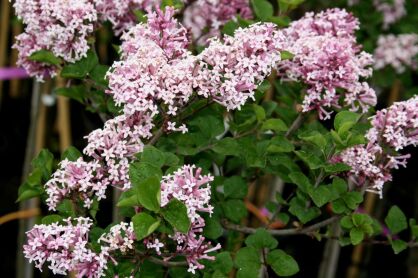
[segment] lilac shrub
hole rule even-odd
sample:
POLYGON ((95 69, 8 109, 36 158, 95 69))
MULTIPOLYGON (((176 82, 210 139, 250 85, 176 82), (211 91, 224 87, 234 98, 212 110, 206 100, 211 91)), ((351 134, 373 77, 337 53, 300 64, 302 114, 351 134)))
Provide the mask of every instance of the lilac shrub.
MULTIPOLYGON (((24 255, 41 270, 46 266, 56 274, 75 273, 77 277, 138 277, 150 271, 175 277, 186 271, 197 277, 205 275, 224 277, 230 273, 258 277, 267 270, 283 277, 299 272, 299 264, 282 249, 278 249, 276 236, 293 234, 326 237, 326 228, 338 222, 344 229, 335 238, 355 244, 362 242, 351 236, 354 226, 346 225, 346 217, 368 217, 357 212, 366 190, 382 195, 382 186, 392 180, 391 170, 406 166, 409 155, 398 152, 407 146, 418 144, 417 97, 371 114, 378 100, 375 91, 367 82, 373 71, 389 64, 398 69, 414 66, 415 42, 412 38, 399 38, 400 46, 383 39, 373 56, 362 49, 354 33, 360 29, 360 21, 344 9, 335 8, 316 13, 308 12, 301 18, 286 25, 282 15, 276 16, 272 5, 266 1, 173 1, 174 8, 163 1, 63 1, 36 1, 18 0, 13 5, 26 27, 24 33, 18 36, 19 63, 30 75, 43 80, 59 75, 68 80, 67 87, 58 90, 73 99, 75 90, 82 95, 77 98, 89 108, 107 106, 99 101, 115 104, 113 109, 103 112, 104 125, 85 136, 87 144, 81 153, 72 147, 64 153, 62 161, 54 166, 52 155, 44 150, 35 160, 33 173, 19 190, 19 201, 40 196, 53 214, 45 217, 27 233, 28 240, 24 248, 24 255), (285 197, 278 193, 255 214, 264 223, 264 227, 245 227, 247 208, 251 208, 249 185, 267 176, 274 176, 283 181, 291 193, 285 197), (110 66, 102 65, 95 53, 95 31, 105 28, 104 21, 110 22, 114 33, 120 39, 119 56, 110 66), (118 198, 112 224, 101 228, 95 214, 101 214, 99 202, 111 195, 118 198), (329 130, 325 121, 333 118, 335 129, 329 130), (390 50, 398 54, 395 59, 388 59, 390 50), (408 48, 407 53, 400 53, 399 48, 408 48), (277 223, 288 229, 275 229, 277 223)), ((364 238, 372 239, 374 230, 368 219, 359 229, 364 238)), ((286 9, 296 8, 296 4, 287 4, 286 9)))

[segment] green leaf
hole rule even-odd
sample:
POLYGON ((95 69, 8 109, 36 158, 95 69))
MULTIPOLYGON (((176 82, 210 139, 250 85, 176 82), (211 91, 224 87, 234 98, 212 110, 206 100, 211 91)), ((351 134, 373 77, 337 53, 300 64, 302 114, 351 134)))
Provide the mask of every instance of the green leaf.
POLYGON ((340 136, 342 136, 356 124, 360 118, 360 115, 356 113, 349 111, 341 111, 335 116, 334 123, 334 127, 337 132, 340 136))
POLYGON ((161 213, 166 221, 172 225, 176 230, 183 233, 187 233, 190 227, 190 220, 187 213, 187 209, 184 203, 176 199, 172 199, 166 206, 161 209, 161 213))
POLYGON ((295 55, 292 53, 288 51, 284 50, 280 51, 281 56, 281 60, 288 60, 293 59, 295 55))
POLYGON ((267 262, 272 268, 277 275, 282 276, 291 276, 299 272, 299 268, 298 264, 294 259, 294 258, 286 253, 282 250, 272 250, 267 256, 267 262))
POLYGON ((321 149, 325 149, 327 142, 325 138, 320 132, 316 131, 308 131, 310 132, 305 132, 297 136, 301 139, 307 142, 309 142, 321 148, 321 149))
POLYGON ((33 168, 37 168, 41 169, 42 173, 42 177, 45 181, 49 179, 51 175, 52 171, 53 163, 54 158, 52 153, 45 149, 42 149, 35 159, 34 158, 31 164, 32 164, 33 168))
POLYGON ((282 119, 267 119, 263 124, 261 128, 261 130, 272 130, 277 132, 286 131, 289 129, 282 119))
POLYGON ((323 185, 322 185, 310 190, 309 193, 309 194, 311 197, 316 206, 321 207, 330 201, 331 199, 332 194, 331 193, 327 186, 323 185))
POLYGON ((106 65, 102 65, 98 64, 91 70, 90 75, 91 79, 97 83, 99 85, 107 87, 108 86, 108 82, 106 79, 106 75, 110 67, 106 65))
POLYGON ((319 157, 312 153, 308 153, 304 151, 295 151, 295 154, 308 165, 310 169, 317 169, 322 167, 323 166, 323 162, 319 157))
POLYGON ((212 150, 217 153, 224 155, 235 155, 235 156, 239 155, 240 151, 240 147, 237 141, 230 137, 226 137, 218 141, 213 145, 212 150))
POLYGON ((354 228, 350 230, 350 235, 351 243, 354 245, 356 245, 362 242, 364 238, 364 233, 361 229, 357 228, 354 228))
POLYGON ((129 174, 130 180, 133 184, 137 184, 141 182, 149 177, 156 176, 160 179, 162 177, 162 173, 160 167, 156 167, 155 165, 149 163, 141 162, 138 162, 130 164, 129 169, 129 174))
POLYGON ((73 204, 70 200, 66 199, 65 199, 57 206, 57 210, 60 214, 61 216, 66 217, 75 217, 76 214, 75 211, 73 204))
POLYGON ((146 146, 141 154, 141 162, 145 162, 160 168, 165 164, 165 155, 164 153, 153 146, 146 146))
POLYGON ((263 107, 259 105, 255 104, 253 104, 253 108, 256 115, 257 121, 259 122, 263 121, 266 117, 266 113, 263 107))
POLYGON ((406 229, 407 227, 407 221, 406 217, 402 211, 398 206, 392 206, 388 213, 388 214, 385 219, 385 222, 388 227, 393 235, 398 233, 406 229))
POLYGON ((344 172, 351 170, 351 167, 346 164, 342 163, 332 163, 334 164, 329 164, 324 167, 324 168, 327 173, 331 173, 331 174, 335 173, 344 172))
POLYGON ((210 239, 216 239, 223 235, 223 228, 219 221, 213 217, 211 218, 206 219, 205 224, 205 226, 203 232, 204 236, 210 239))
POLYGON ((233 262, 231 256, 229 252, 220 252, 215 256, 215 260, 212 265, 214 269, 219 271, 224 274, 228 274, 233 268, 233 262))
POLYGON ((340 223, 341 227, 348 230, 352 229, 354 227, 352 219, 350 216, 345 216, 341 218, 340 223))
POLYGON ((96 54, 93 50, 90 49, 87 53, 87 56, 74 63, 64 66, 61 72, 61 77, 65 78, 69 78, 80 79, 85 78, 89 72, 91 72, 98 63, 98 58, 96 54))
POLYGON ((290 152, 294 151, 294 147, 293 145, 288 139, 281 135, 279 135, 274 137, 273 137, 270 141, 269 145, 267 149, 267 152, 271 153, 290 152))
POLYGON ((299 189, 306 193, 308 193, 313 186, 312 185, 310 182, 310 180, 301 172, 291 172, 293 173, 289 174, 289 177, 293 183, 297 185, 299 189))
POLYGON ((32 53, 28 58, 29 60, 57 66, 61 63, 61 59, 55 56, 51 51, 45 50, 40 50, 32 53))
POLYGON ((82 153, 76 148, 72 146, 70 146, 63 152, 61 156, 61 160, 68 159, 70 161, 75 161, 82 156, 82 153))
POLYGON ((137 197, 142 206, 151 211, 158 212, 160 209, 161 198, 160 181, 156 176, 152 176, 139 183, 133 183, 133 187, 134 187, 137 193, 137 197))
POLYGON ((236 255, 235 259, 235 263, 238 268, 238 270, 237 277, 244 278, 257 278, 258 276, 261 265, 259 253, 255 248, 251 247, 245 247, 240 249, 239 249, 236 255))
POLYGON ((259 20, 260 19, 261 21, 265 21, 272 17, 274 12, 272 4, 268 1, 266 0, 251 0, 251 4, 255 14, 259 20))
POLYGON ((42 218, 41 223, 45 225, 49 225, 56 222, 60 222, 62 219, 62 217, 60 215, 56 214, 53 214, 46 216, 42 218))
POLYGON ((231 36, 233 36, 236 29, 238 29, 240 27, 238 23, 236 21, 232 20, 231 20, 224 24, 224 25, 222 29, 222 33, 231 36))
POLYGON ((247 196, 248 191, 248 187, 246 182, 242 177, 236 176, 232 176, 234 177, 227 178, 224 182, 224 193, 225 197, 230 198, 242 199, 243 198, 247 196))
POLYGON ((395 254, 398 254, 407 248, 408 246, 406 242, 402 240, 398 239, 397 240, 391 241, 391 245, 393 250, 395 254))
POLYGON ((142 213, 137 214, 132 217, 132 219, 134 230, 136 236, 136 240, 141 240, 146 237, 148 236, 155 231, 158 227, 161 221, 144 212, 140 212, 142 213))
POLYGON ((344 201, 341 199, 339 199, 332 202, 332 208, 333 212, 337 214, 341 214, 345 212, 347 210, 347 206, 346 206, 344 201))
POLYGON ((338 177, 335 177, 329 187, 331 194, 331 200, 333 201, 337 199, 341 196, 347 192, 347 185, 346 181, 338 177))
POLYGON ((20 202, 26 200, 36 197, 40 196, 42 194, 43 190, 41 186, 35 186, 37 187, 32 186, 27 183, 23 183, 19 188, 18 193, 18 198, 16 201, 16 202, 20 202))
POLYGON ((367 224, 372 224, 372 220, 369 215, 365 214, 355 213, 352 215, 352 219, 354 226, 359 227, 360 227, 367 224))
POLYGON ((77 85, 75 86, 59 88, 55 89, 55 94, 62 96, 78 101, 78 102, 83 104, 84 103, 84 99, 86 95, 86 89, 84 85, 77 85))
POLYGON ((223 209, 226 217, 230 220, 237 223, 238 222, 243 218, 247 216, 247 210, 243 201, 242 200, 230 199, 232 200, 228 200, 222 204, 223 209))
POLYGON ((353 210, 357 209, 358 205, 363 201, 363 197, 361 193, 356 191, 350 191, 352 192, 348 192, 342 197, 347 207, 353 210))
POLYGON ((261 228, 259 228, 255 233, 247 237, 245 241, 246 245, 257 249, 261 249, 265 248, 274 249, 278 246, 278 241, 268 233, 265 229, 261 228))

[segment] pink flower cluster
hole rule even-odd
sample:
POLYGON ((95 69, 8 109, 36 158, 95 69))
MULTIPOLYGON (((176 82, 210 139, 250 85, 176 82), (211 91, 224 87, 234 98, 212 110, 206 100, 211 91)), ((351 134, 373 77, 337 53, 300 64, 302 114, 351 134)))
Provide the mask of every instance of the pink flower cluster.
POLYGON ((55 172, 50 180, 45 184, 46 192, 48 195, 46 202, 50 210, 55 210, 58 204, 64 199, 75 194, 83 201, 85 207, 90 208, 93 201, 92 198, 95 197, 99 200, 105 197, 105 191, 107 187, 107 183, 103 183, 104 171, 101 165, 97 161, 85 162, 82 157, 75 162, 65 159, 60 162, 60 168, 55 172))
POLYGON ((111 185, 117 188, 124 190, 129 189, 131 186, 129 181, 128 172, 130 161, 134 159, 134 155, 142 151, 144 145, 142 141, 152 136, 151 131, 153 127, 152 118, 149 114, 138 112, 131 115, 121 115, 107 121, 102 129, 98 129, 93 131, 87 136, 88 144, 84 149, 84 153, 102 164, 106 172, 106 177, 101 182, 107 185, 111 185))
POLYGON ((331 9, 317 14, 309 13, 299 20, 292 23, 284 32, 288 40, 286 49, 295 55, 293 59, 280 63, 279 68, 287 78, 302 81, 308 85, 308 90, 303 102, 303 111, 318 110, 321 119, 326 119, 330 117, 328 109, 332 107, 351 106, 352 111, 360 109, 367 110, 369 106, 374 106, 376 102, 375 92, 361 79, 371 76, 373 70, 369 67, 373 62, 372 56, 365 52, 360 51, 360 46, 356 44, 354 32, 359 28, 359 21, 351 14, 339 9, 331 9))
POLYGON ((397 169, 401 166, 406 167, 407 160, 410 156, 409 154, 401 155, 396 152, 411 144, 415 146, 418 144, 418 96, 416 96, 406 101, 396 103, 388 108, 377 112, 372 121, 372 127, 368 132, 366 137, 370 142, 366 145, 359 145, 347 149, 332 160, 343 162, 351 167, 350 175, 357 184, 363 186, 368 181, 368 191, 374 192, 378 194, 382 197, 382 191, 384 183, 392 180, 391 169, 397 169))
POLYGON ((220 37, 220 28, 230 20, 236 19, 237 14, 244 19, 248 19, 252 18, 252 11, 249 4, 249 0, 198 0, 187 6, 184 12, 183 22, 184 26, 190 29, 195 40, 200 44, 206 44, 207 40, 212 37, 220 37))
POLYGON ((195 67, 195 59, 187 50, 188 41, 186 29, 180 26, 173 17, 174 12, 173 8, 167 8, 165 13, 159 10, 153 13, 148 14, 148 24, 139 24, 122 36, 123 42, 121 47, 123 60, 115 63, 108 74, 109 84, 108 93, 112 95, 117 105, 123 105, 123 114, 130 115, 137 112, 146 112, 153 116, 159 113, 158 107, 162 105, 168 115, 176 115, 178 108, 188 102, 193 92, 192 86, 193 82, 192 74, 195 67))
POLYGON ((111 23, 116 35, 119 35, 128 30, 136 24, 136 16, 134 13, 135 10, 144 10, 150 7, 159 3, 159 0, 127 0, 123 1, 111 0, 96 0, 94 2, 100 21, 108 21, 111 23))
POLYGON ((396 22, 401 18, 406 15, 405 2, 405 0, 393 0, 389 1, 383 0, 374 0, 373 3, 377 11, 381 12, 383 16, 383 29, 386 29, 391 25, 396 22))
POLYGON ((131 250, 134 250, 134 242, 136 238, 134 231, 133 224, 132 222, 129 223, 123 222, 120 223, 111 227, 109 232, 104 234, 99 238, 98 243, 105 245, 107 245, 107 251, 110 252, 119 251, 124 254, 131 250))
POLYGON ((271 73, 272 69, 277 66, 281 59, 280 50, 284 49, 283 42, 285 39, 282 33, 275 29, 274 24, 265 23, 263 24, 254 24, 245 29, 240 28, 236 30, 234 36, 225 36, 223 42, 217 39, 211 40, 209 46, 198 56, 199 62, 199 69, 195 79, 196 89, 198 94, 206 98, 210 98, 224 106, 229 110, 239 109, 249 99, 253 99, 255 90, 260 83, 271 73))
MULTIPOLYGON (((381 13, 382 13, 383 19, 383 29, 388 29, 388 27, 392 24, 396 22, 401 18, 406 15, 405 2, 405 0, 373 0, 373 4, 377 11, 381 13)), ((348 5, 351 6, 358 4, 360 0, 348 0, 348 5)))
POLYGON ((389 65, 395 69, 397 73, 403 73, 406 69, 407 66, 413 69, 417 69, 417 63, 416 58, 418 54, 418 34, 402 34, 398 35, 390 34, 388 35, 383 35, 379 36, 377 43, 377 48, 375 49, 374 56, 375 63, 374 68, 378 70, 383 68, 389 65))
POLYGON ((40 80, 47 77, 55 75, 56 67, 32 61, 28 58, 36 51, 42 49, 51 51, 54 55, 63 59, 68 62, 73 62, 78 60, 85 56, 89 47, 88 44, 88 38, 94 30, 94 25, 97 20, 97 13, 91 1, 85 0, 51 1, 27 0, 18 0, 13 4, 17 15, 26 25, 25 32, 16 37, 16 43, 15 47, 19 52, 18 65, 24 67, 30 75, 35 76, 40 80))
POLYGON ((92 225, 92 221, 88 218, 81 218, 69 219, 64 220, 65 225, 55 223, 48 225, 35 225, 34 228, 27 232, 28 241, 24 248, 25 257, 35 262, 35 266, 42 271, 42 267, 46 262, 54 274, 66 275, 71 271, 75 271, 78 278, 84 277, 95 278, 104 276, 104 272, 107 267, 108 256, 107 248, 102 248, 101 252, 97 254, 88 248, 88 234, 92 225))
POLYGON ((205 212, 212 213, 213 208, 209 203, 211 195, 211 190, 209 183, 213 180, 213 176, 207 175, 201 175, 202 169, 198 168, 194 165, 185 165, 172 174, 167 175, 162 178, 161 185, 161 206, 164 207, 170 200, 174 198, 183 202, 187 208, 188 215, 191 221, 191 228, 187 234, 176 232, 171 238, 177 242, 177 253, 185 255, 189 265, 189 272, 195 273, 195 270, 204 268, 204 266, 197 261, 203 259, 213 260, 215 258, 206 254, 220 248, 219 244, 214 248, 210 248, 210 243, 206 243, 204 238, 201 234, 205 225, 205 220, 197 212, 205 212))

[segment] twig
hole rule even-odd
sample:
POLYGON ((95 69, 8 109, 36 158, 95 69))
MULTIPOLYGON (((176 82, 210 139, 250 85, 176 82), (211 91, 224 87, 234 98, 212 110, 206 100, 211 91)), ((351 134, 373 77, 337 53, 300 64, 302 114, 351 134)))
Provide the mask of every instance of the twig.
MULTIPOLYGON (((308 235, 317 230, 328 225, 337 221, 340 219, 340 216, 332 216, 332 217, 307 227, 300 229, 301 228, 296 228, 276 230, 267 230, 271 235, 278 236, 302 235, 308 235)), ((246 227, 234 224, 224 221, 223 222, 223 226, 227 229, 236 231, 248 234, 252 234, 256 232, 257 228, 246 227)))
POLYGON ((296 119, 295 119, 290 127, 285 134, 285 137, 288 138, 299 128, 302 123, 304 118, 304 114, 301 112, 296 119))

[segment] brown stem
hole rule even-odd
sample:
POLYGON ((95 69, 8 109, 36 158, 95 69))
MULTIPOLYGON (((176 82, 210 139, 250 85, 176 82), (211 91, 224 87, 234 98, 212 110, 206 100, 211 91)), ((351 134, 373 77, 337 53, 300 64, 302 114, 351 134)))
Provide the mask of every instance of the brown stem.
POLYGON ((287 131, 285 135, 286 138, 289 138, 301 125, 304 119, 304 114, 301 112, 293 122, 289 129, 287 131))
MULTIPOLYGON (((339 220, 341 216, 332 216, 332 217, 307 227, 300 229, 301 228, 296 228, 276 230, 267 230, 271 235, 275 236, 279 236, 302 235, 308 235, 317 230, 339 220)), ((256 228, 246 227, 238 225, 223 221, 223 226, 227 229, 236 231, 248 234, 254 234, 257 230, 256 228)))

